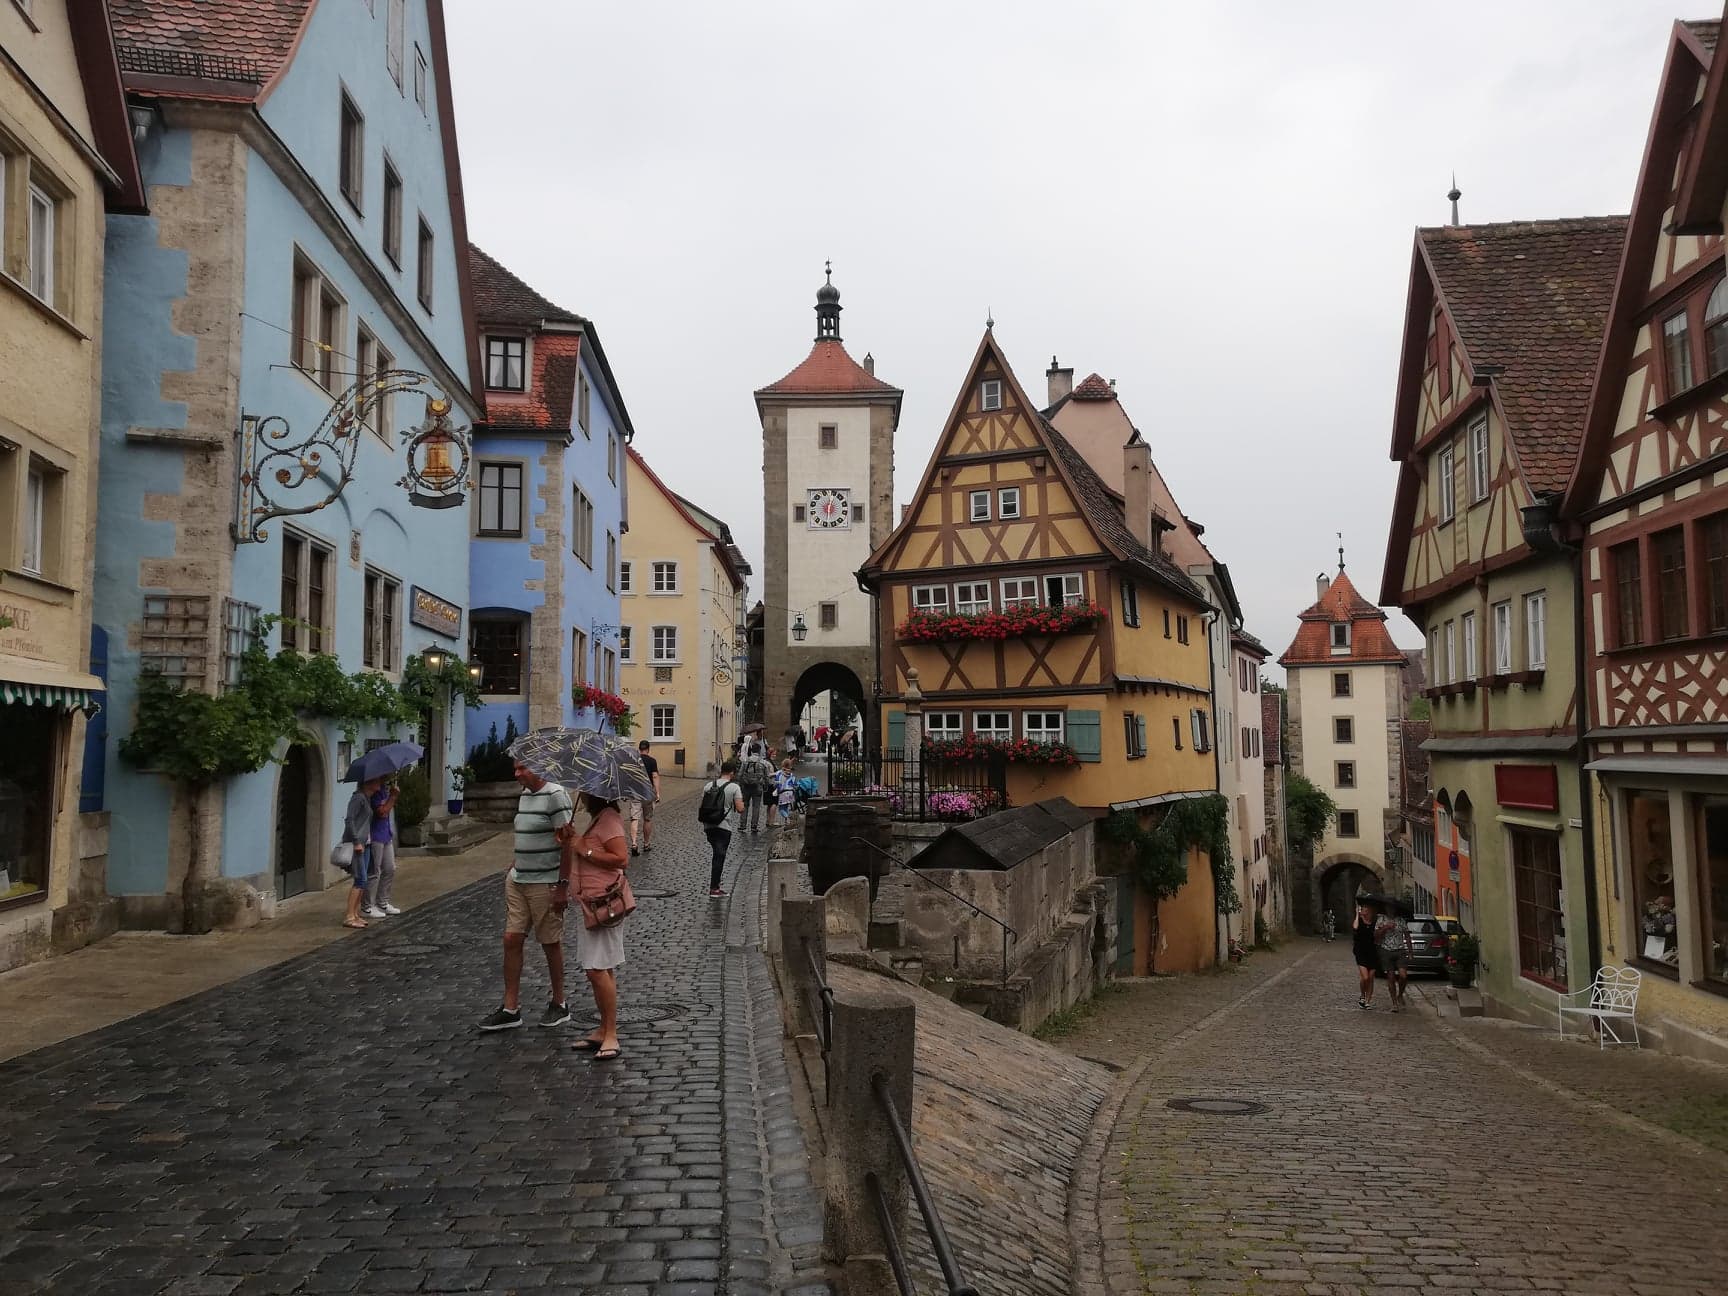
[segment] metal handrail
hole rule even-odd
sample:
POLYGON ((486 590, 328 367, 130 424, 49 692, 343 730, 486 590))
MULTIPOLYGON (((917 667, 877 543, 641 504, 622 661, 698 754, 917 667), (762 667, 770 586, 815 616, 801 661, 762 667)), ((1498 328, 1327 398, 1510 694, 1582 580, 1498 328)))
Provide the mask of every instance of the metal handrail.
POLYGON ((1007 985, 1010 941, 1017 942, 1018 932, 997 916, 990 913, 918 870, 909 868, 898 857, 863 836, 852 835, 850 840, 868 847, 889 860, 891 865, 944 893, 979 916, 998 926, 1003 931, 1002 984, 1007 985))
MULTIPOLYGON (((872 1088, 883 1108, 904 1170, 928 1232, 934 1254, 948 1288, 948 1296, 978 1296, 977 1289, 965 1281, 912 1147, 910 1138, 890 1093, 886 1076, 879 1071, 872 1075, 872 1088)), ((892 1249, 899 1245, 889 1225, 884 1231, 892 1249)), ((902 1279, 902 1292, 910 1291, 902 1279)), ((900 1269, 897 1265, 896 1276, 899 1280, 900 1269)))
POLYGON ((801 944, 820 998, 821 1010, 819 1014, 813 1014, 818 1022, 824 1058, 829 1053, 832 1042, 832 1016, 834 992, 827 982, 824 968, 817 958, 809 942, 806 938, 801 944))
POLYGON ((879 1225, 883 1235, 886 1255, 901 1296, 917 1296, 915 1286, 906 1264, 904 1252, 892 1219, 885 1192, 877 1175, 872 1172, 865 1174, 865 1183, 872 1196, 879 1225))

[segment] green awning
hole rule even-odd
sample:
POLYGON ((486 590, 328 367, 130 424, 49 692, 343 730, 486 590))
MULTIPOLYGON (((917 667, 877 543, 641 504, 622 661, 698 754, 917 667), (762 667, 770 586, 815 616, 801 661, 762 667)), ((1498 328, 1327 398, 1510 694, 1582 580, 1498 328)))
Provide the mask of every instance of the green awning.
POLYGON ((21 684, 0 680, 0 703, 39 705, 70 711, 83 711, 93 713, 101 708, 98 695, 91 690, 44 685, 21 684))
POLYGON ((69 670, 48 663, 16 658, 0 658, 0 704, 39 705, 66 711, 80 710, 92 713, 100 709, 100 701, 105 692, 103 679, 89 673, 69 670))

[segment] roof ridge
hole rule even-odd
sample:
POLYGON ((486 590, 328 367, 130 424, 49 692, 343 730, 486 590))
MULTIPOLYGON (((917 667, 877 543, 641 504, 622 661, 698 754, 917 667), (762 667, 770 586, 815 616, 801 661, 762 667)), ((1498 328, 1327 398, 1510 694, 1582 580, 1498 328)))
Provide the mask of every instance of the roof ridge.
POLYGON ((840 338, 820 337, 815 340, 806 358, 776 381, 758 389, 756 395, 850 393, 904 394, 900 389, 880 379, 852 358, 840 338))
MULTIPOLYGON (((471 271, 477 259, 484 268, 484 274, 507 281, 507 287, 532 300, 539 307, 539 318, 586 325, 590 322, 577 313, 558 306, 474 242, 470 241, 469 246, 471 271)), ((476 296, 493 299, 485 307, 477 301, 476 315, 478 320, 502 322, 509 311, 500 304, 505 294, 498 285, 485 283, 482 276, 476 276, 476 296)), ((513 318, 508 322, 523 323, 529 321, 513 318)))

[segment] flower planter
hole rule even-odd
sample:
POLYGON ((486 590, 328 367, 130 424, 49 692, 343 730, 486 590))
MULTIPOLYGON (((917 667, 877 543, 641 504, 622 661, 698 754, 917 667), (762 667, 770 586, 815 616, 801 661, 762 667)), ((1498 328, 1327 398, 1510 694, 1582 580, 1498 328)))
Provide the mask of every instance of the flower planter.
POLYGON ((1027 764, 1065 767, 1078 765, 1079 759, 1073 748, 1063 743, 1042 743, 1021 739, 1003 740, 980 738, 964 738, 955 740, 939 740, 925 743, 922 750, 926 763, 954 762, 959 763, 999 759, 1011 764, 1027 764))
POLYGON ((452 798, 446 800, 447 811, 452 816, 460 816, 463 812, 464 798, 452 798))
POLYGON ((1468 988, 1473 984, 1476 968, 1475 963, 1460 963, 1455 961, 1448 964, 1447 973, 1450 984, 1456 988, 1462 989, 1468 988))
POLYGON ((915 611, 895 629, 897 640, 908 643, 971 640, 995 641, 1031 635, 1061 635, 1091 630, 1109 618, 1109 609, 1096 604, 1079 604, 1056 607, 1040 605, 974 613, 915 611))

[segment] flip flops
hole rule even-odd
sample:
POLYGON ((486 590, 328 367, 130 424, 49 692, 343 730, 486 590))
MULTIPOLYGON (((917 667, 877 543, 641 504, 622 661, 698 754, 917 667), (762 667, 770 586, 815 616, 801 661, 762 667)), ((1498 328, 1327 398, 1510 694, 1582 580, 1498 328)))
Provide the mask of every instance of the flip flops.
POLYGON ((593 1056, 595 1063, 615 1060, 622 1055, 622 1047, 614 1047, 609 1049, 602 1048, 596 1051, 593 1056))

